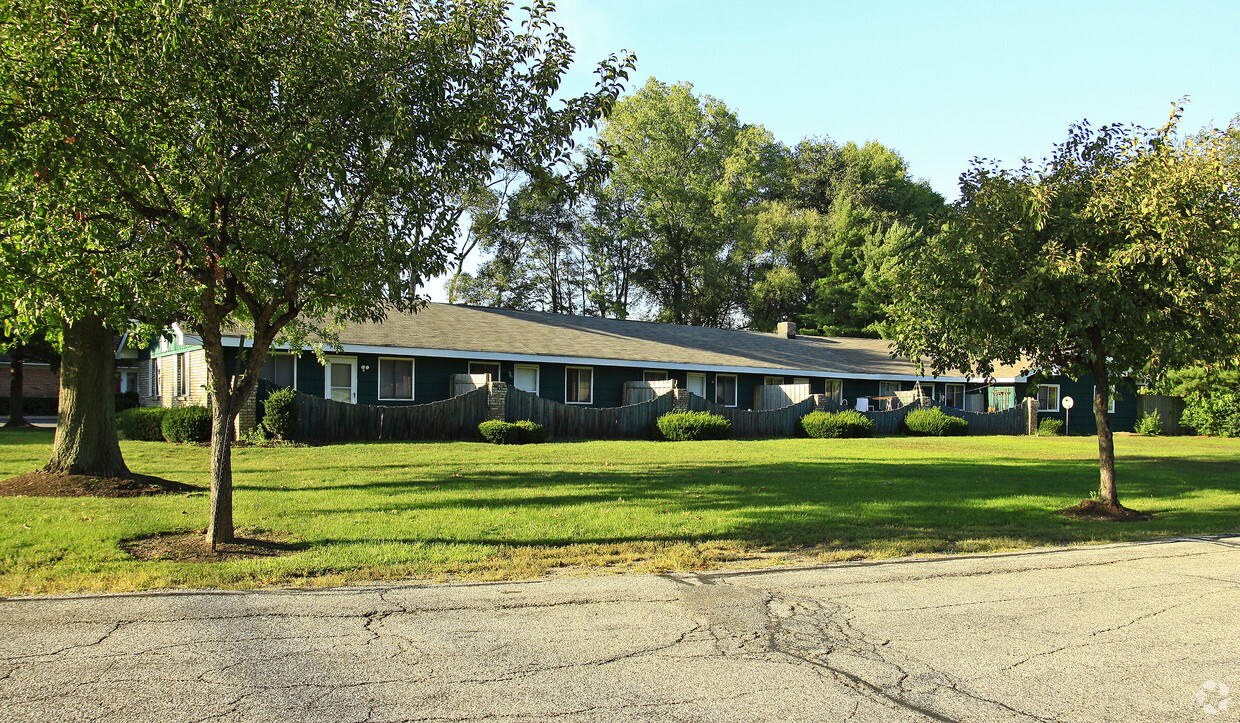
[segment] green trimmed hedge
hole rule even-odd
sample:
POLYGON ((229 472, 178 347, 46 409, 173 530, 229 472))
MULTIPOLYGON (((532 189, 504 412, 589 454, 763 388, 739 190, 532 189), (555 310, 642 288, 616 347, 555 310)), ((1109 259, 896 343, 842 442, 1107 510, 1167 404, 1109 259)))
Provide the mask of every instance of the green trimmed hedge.
POLYGON ((141 441, 164 441, 164 436, 162 430, 162 423, 168 409, 161 407, 135 407, 117 413, 118 426, 127 439, 141 441))
POLYGON ((264 401, 264 414, 261 425, 264 430, 273 437, 280 440, 289 440, 296 436, 299 425, 299 409, 296 397, 298 392, 290 388, 282 388, 271 392, 264 401))
POLYGON ((1047 417, 1040 420, 1037 431, 1037 436, 1059 436, 1064 434, 1064 421, 1057 418, 1047 417))
POLYGON ((873 436, 875 428, 874 422, 855 410, 845 410, 839 412, 831 413, 819 411, 812 412, 801 418, 801 426, 808 437, 815 438, 856 438, 873 436))
POLYGON ((903 425, 908 434, 916 436, 963 436, 967 434, 969 423, 964 419, 947 414, 937 407, 932 407, 915 410, 907 414, 903 421, 903 425))
POLYGON ((495 444, 516 444, 539 443, 546 441, 547 434, 544 427, 531 421, 523 420, 515 423, 493 420, 480 423, 478 427, 478 433, 484 441, 495 444))
POLYGON ((727 439, 731 434, 731 422, 720 415, 707 412, 697 412, 687 411, 666 413, 656 420, 656 425, 662 438, 668 441, 690 441, 727 439))
POLYGON ((162 421, 161 428, 164 439, 170 442, 185 443, 198 443, 210 441, 211 435, 211 413, 205 406, 183 406, 168 409, 162 421))

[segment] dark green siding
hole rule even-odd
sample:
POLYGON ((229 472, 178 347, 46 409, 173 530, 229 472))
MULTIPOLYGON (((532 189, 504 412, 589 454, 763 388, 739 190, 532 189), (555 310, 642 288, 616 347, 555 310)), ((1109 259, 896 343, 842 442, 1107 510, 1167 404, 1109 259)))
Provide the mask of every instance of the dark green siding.
MULTIPOLYGON (((1074 398, 1074 407, 1069 411, 1063 410, 1062 403, 1059 412, 1038 412, 1039 419, 1048 417, 1068 421, 1070 434, 1093 435, 1098 432, 1092 406, 1093 402, 1094 379, 1092 374, 1086 374, 1076 381, 1061 375, 1042 380, 1041 384, 1059 384, 1061 401, 1065 396, 1074 398)), ((1123 380, 1117 386, 1114 412, 1110 414, 1110 423, 1113 432, 1130 432, 1134 430, 1139 413, 1141 401, 1131 380, 1123 380)), ((1019 396, 1036 398, 1038 390, 1036 382, 1025 385, 1018 385, 1017 392, 1019 396)))

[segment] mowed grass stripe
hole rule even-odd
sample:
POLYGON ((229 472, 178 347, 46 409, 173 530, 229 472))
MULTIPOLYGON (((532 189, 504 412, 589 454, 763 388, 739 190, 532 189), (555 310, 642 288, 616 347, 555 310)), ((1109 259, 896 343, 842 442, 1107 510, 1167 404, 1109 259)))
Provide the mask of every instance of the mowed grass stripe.
MULTIPOLYGON (((187 587, 314 585, 409 578, 520 579, 554 571, 657 571, 788 560, 831 560, 1010 550, 1045 545, 1095 543, 1240 530, 1240 440, 1121 436, 1117 438, 1119 485, 1124 504, 1156 515, 1147 522, 1117 524, 1068 520, 1051 513, 1087 497, 1097 486, 1096 442, 1093 438, 979 437, 936 439, 894 437, 865 440, 777 440, 682 443, 588 442, 503 447, 474 443, 344 444, 313 448, 235 449, 235 521, 242 532, 253 529, 285 533, 306 548, 290 556, 206 564, 137 561, 120 549, 122 539, 206 527, 206 497, 180 495, 121 499, 0 497, 0 590, 8 594, 187 587)), ((206 448, 124 441, 121 447, 133 471, 206 487, 206 448)), ((50 451, 51 432, 0 431, 0 479, 27 472, 43 464, 50 451)))

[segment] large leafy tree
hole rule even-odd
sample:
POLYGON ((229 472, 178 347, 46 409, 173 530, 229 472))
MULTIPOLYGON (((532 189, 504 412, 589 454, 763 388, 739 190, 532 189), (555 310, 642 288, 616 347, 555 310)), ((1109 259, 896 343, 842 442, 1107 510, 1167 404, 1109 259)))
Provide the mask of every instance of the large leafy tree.
MULTIPOLYGON (((209 369, 213 416, 209 542, 218 543, 233 538, 230 436, 236 415, 253 390, 267 351, 277 337, 295 338, 340 322, 382 318, 389 311, 415 309, 419 282, 447 269, 462 205, 504 165, 537 174, 566 161, 573 133, 603 117, 618 94, 631 58, 600 64, 598 89, 577 98, 554 99, 573 49, 550 15, 550 3, 535 3, 518 24, 504 1, 450 4, 242 0, 203 5, 140 5, 128 9, 141 32, 130 40, 143 52, 84 71, 72 81, 94 89, 91 114, 50 89, 54 120, 92 141, 81 163, 105 170, 111 179, 115 215, 132 221, 130 237, 158 251, 166 265, 164 282, 186 301, 178 317, 202 339, 209 369), (223 348, 228 329, 244 329, 251 339, 238 363, 230 367, 223 348)), ((73 18, 68 37, 121 32, 113 14, 73 18)))
POLYGON ((988 377, 996 361, 1077 375, 1092 373, 1097 384, 1092 404, 1098 432, 1101 503, 1118 513, 1112 434, 1108 412, 1110 390, 1121 375, 1145 369, 1156 372, 1192 363, 1234 357, 1237 349, 1236 319, 1240 317, 1240 201, 1221 132, 1210 132, 1191 142, 1180 142, 1175 135, 1179 107, 1166 127, 1155 132, 1117 126, 1094 129, 1083 123, 1073 127, 1068 138, 1041 167, 1007 170, 981 163, 961 177, 962 196, 944 232, 902 263, 902 293, 891 306, 897 350, 915 359, 927 358, 937 374, 951 369, 988 377))
POLYGON ((778 146, 765 128, 741 123, 734 112, 716 98, 695 95, 688 83, 669 85, 652 78, 641 90, 621 100, 599 136, 600 145, 615 156, 609 189, 612 198, 632 209, 646 242, 644 267, 633 278, 654 305, 661 321, 709 326, 730 326, 739 310, 739 268, 732 252, 746 231, 745 217, 766 192, 778 146))

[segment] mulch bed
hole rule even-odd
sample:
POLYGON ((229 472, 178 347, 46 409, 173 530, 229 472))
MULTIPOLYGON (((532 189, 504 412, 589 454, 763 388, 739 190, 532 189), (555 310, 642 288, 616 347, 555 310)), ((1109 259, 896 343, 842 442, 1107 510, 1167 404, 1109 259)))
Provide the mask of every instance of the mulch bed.
POLYGON ((133 556, 143 561, 167 561, 201 563, 209 563, 250 558, 286 556, 306 548, 306 544, 288 542, 288 536, 264 531, 240 531, 249 536, 237 538, 231 542, 221 544, 213 551, 205 540, 206 529, 188 532, 160 533, 151 536, 122 541, 121 548, 133 556))
POLYGON ((94 497, 117 498, 167 494, 206 493, 207 489, 152 476, 134 474, 129 478, 102 478, 86 475, 65 475, 37 471, 0 481, 0 496, 77 497, 94 497))
POLYGON ((1151 519, 1153 515, 1121 506, 1114 508, 1094 499, 1087 499, 1077 505, 1059 510, 1055 514, 1073 519, 1123 522, 1128 521, 1145 521, 1151 519))

